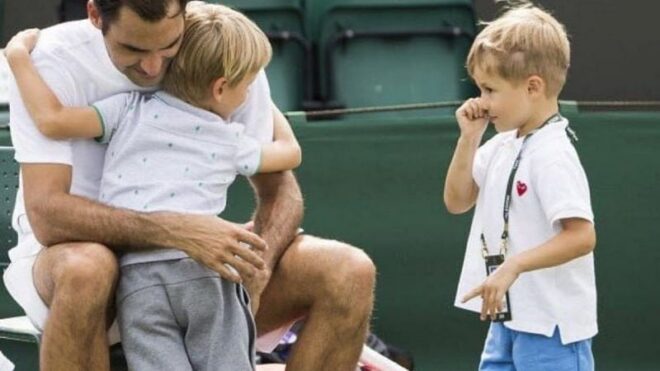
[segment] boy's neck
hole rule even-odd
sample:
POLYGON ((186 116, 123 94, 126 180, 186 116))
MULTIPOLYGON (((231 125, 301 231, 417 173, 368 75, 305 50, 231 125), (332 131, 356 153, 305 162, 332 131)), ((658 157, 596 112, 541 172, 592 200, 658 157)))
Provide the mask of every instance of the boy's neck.
POLYGON ((559 107, 557 99, 548 99, 537 106, 537 108, 530 118, 527 123, 518 128, 517 137, 522 137, 528 134, 542 126, 548 119, 559 112, 559 107))

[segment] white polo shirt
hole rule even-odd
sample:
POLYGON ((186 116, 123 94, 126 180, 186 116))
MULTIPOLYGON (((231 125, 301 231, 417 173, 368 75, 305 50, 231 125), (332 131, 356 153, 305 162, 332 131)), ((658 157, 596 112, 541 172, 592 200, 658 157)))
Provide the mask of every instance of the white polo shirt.
MULTIPOLYGON (((523 151, 519 168, 515 176, 509 220, 509 244, 508 257, 539 246, 561 232, 561 218, 580 218, 593 222, 588 181, 577 154, 566 133, 567 119, 546 125, 529 138, 523 151)), ((512 315, 512 320, 503 324, 513 330, 552 336, 555 327, 559 326, 562 342, 566 344, 590 338, 597 334, 596 293, 593 253, 584 256, 559 266, 521 274, 509 290, 512 315)), ((473 176, 479 188, 479 192, 469 236, 455 302, 457 307, 477 312, 481 310, 482 298, 476 298, 462 305, 459 301, 467 292, 481 284, 487 278, 479 234, 484 233, 490 254, 498 254, 503 226, 503 206, 507 184, 514 161, 523 143, 523 138, 516 138, 516 131, 509 131, 495 136, 478 149, 473 166, 473 176)))
MULTIPOLYGON (((32 54, 32 59, 41 75, 63 104, 70 106, 87 106, 94 102, 119 93, 146 89, 138 87, 114 67, 107 53, 101 31, 94 27, 88 19, 56 25, 41 31, 38 43, 32 54)), ((40 134, 26 110, 13 80, 10 85, 10 122, 12 142, 16 152, 15 157, 19 163, 53 163, 71 165, 73 169, 71 193, 93 199, 97 199, 102 172, 106 146, 92 140, 51 140, 40 134)), ((272 137, 273 121, 269 88, 265 73, 261 72, 250 88, 247 100, 234 115, 235 120, 244 124, 246 134, 259 139, 263 135, 272 137)), ((8 252, 11 260, 38 253, 42 246, 33 243, 32 230, 26 216, 21 183, 18 192, 12 222, 18 234, 18 246, 8 252)))
MULTIPOLYGON (((152 95, 134 92, 116 95, 93 104, 103 121, 104 134, 99 140, 109 144, 106 154, 99 200, 112 206, 146 212, 161 211, 170 211, 203 215, 218 215, 225 209, 227 191, 237 175, 252 176, 259 168, 261 153, 261 144, 272 140, 272 133, 263 132, 258 139, 245 134, 245 125, 234 122, 226 122, 216 114, 189 104, 162 91, 152 95)), ((121 265, 176 259, 188 257, 183 251, 172 249, 122 254, 121 265)))

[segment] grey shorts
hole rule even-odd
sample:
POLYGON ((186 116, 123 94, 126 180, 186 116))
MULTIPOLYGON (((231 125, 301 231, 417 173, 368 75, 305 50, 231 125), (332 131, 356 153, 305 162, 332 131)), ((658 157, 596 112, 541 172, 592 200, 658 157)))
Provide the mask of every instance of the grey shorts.
POLYGON ((122 267, 117 295, 118 319, 122 342, 129 369, 137 371, 188 370, 240 371, 254 369, 254 348, 256 329, 249 305, 249 297, 242 286, 220 278, 218 274, 190 259, 184 259, 134 264, 122 267))

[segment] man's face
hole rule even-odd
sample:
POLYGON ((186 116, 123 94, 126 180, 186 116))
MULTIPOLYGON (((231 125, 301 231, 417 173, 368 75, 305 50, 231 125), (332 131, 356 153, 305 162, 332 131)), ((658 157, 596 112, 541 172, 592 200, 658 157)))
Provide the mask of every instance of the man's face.
POLYGON ((143 20, 132 10, 127 5, 120 9, 116 20, 109 26, 104 36, 104 40, 110 57, 115 67, 137 85, 145 87, 155 86, 160 83, 172 58, 176 55, 180 46, 184 30, 184 14, 179 7, 178 2, 172 1, 166 17, 158 21, 152 22, 143 20))

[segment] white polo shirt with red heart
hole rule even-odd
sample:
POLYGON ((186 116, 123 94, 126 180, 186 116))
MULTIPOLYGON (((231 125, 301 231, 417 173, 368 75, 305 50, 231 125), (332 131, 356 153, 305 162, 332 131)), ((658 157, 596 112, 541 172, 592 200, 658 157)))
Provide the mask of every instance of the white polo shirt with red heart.
MULTIPOLYGON (((508 257, 539 246, 561 232, 561 220, 567 218, 581 218, 593 222, 588 181, 576 151, 566 132, 568 121, 563 118, 543 127, 532 135, 524 146, 520 164, 514 179, 509 220, 509 240, 508 257)), ((590 338, 597 334, 596 292, 593 253, 584 256, 559 266, 521 274, 509 290, 512 319, 504 325, 513 330, 552 336, 555 327, 559 327, 562 343, 566 344, 590 338)), ((459 302, 467 292, 481 284, 486 277, 480 234, 484 234, 490 254, 498 254, 504 222, 503 211, 505 193, 512 167, 524 141, 523 137, 517 138, 515 130, 498 134, 481 146, 477 152, 473 166, 473 176, 479 190, 455 302, 457 307, 477 312, 481 310, 481 298, 476 298, 464 304, 459 302)))

